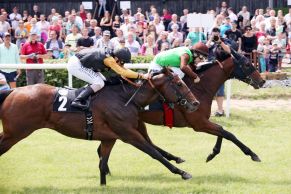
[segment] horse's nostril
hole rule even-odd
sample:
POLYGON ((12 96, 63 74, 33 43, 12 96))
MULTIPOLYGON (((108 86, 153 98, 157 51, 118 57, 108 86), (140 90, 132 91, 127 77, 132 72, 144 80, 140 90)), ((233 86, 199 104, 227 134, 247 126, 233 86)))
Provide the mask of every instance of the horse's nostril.
POLYGON ((193 104, 196 108, 197 107, 200 105, 200 102, 198 101, 194 101, 193 104))

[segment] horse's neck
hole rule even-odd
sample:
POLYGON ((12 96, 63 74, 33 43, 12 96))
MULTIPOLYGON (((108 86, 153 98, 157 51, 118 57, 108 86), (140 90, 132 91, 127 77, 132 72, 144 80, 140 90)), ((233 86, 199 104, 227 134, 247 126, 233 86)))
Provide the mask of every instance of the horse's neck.
POLYGON ((143 85, 145 86, 141 86, 142 88, 138 92, 133 100, 135 104, 139 106, 144 107, 150 104, 156 100, 157 100, 158 96, 159 96, 157 92, 147 84, 143 85))
POLYGON ((194 83, 193 80, 188 77, 185 80, 188 86, 196 97, 197 97, 200 102, 202 102, 211 103, 214 96, 219 88, 228 78, 228 72, 225 72, 217 63, 210 68, 203 72, 199 74, 201 81, 197 84, 194 83))

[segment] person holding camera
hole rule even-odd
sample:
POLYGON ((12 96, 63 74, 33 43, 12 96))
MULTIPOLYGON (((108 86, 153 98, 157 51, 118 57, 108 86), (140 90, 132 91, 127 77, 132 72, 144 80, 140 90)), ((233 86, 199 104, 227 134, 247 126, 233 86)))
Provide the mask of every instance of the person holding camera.
MULTIPOLYGON (((37 32, 33 30, 30 34, 29 41, 28 41, 22 46, 21 51, 21 59, 25 59, 27 64, 28 63, 35 63, 42 64, 44 58, 48 58, 47 52, 44 46, 41 42, 37 41, 38 37, 37 32)), ((44 72, 43 70, 33 69, 27 69, 26 71, 26 75, 27 85, 30 85, 40 83, 44 83, 44 72)))
MULTIPOLYGON (((220 36, 220 29, 215 27, 216 28, 213 28, 209 39, 207 43, 205 44, 208 46, 209 50, 208 61, 216 60, 216 59, 220 61, 221 60, 227 58, 227 56, 230 56, 231 50, 228 44, 230 44, 229 40, 220 36), (217 53, 220 53, 220 55, 217 55, 217 53)), ((224 89, 224 83, 218 90, 216 96, 216 100, 218 108, 219 109, 215 112, 215 116, 222 117, 220 116, 224 116, 224 114, 223 103, 225 94, 224 89)))

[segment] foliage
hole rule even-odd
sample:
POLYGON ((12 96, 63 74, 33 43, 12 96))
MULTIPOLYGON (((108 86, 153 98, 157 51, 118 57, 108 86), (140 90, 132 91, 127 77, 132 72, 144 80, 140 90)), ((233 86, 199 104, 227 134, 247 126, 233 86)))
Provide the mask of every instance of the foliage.
POLYGON ((98 142, 79 140, 66 137, 54 131, 46 129, 38 131, 18 143, 9 151, 0 158, 0 193, 27 193, 31 194, 58 193, 104 193, 108 194, 155 193, 163 194, 180 193, 211 193, 215 194, 234 193, 246 193, 271 194, 276 193, 285 194, 290 193, 291 177, 290 171, 291 167, 291 144, 290 137, 291 111, 255 109, 246 111, 238 110, 233 110, 230 119, 222 118, 211 118, 217 123, 221 124, 260 156, 263 162, 259 163, 252 162, 250 157, 246 156, 231 142, 223 140, 221 152, 212 162, 205 163, 206 156, 211 152, 217 138, 206 133, 197 133, 189 128, 179 128, 170 129, 163 127, 148 125, 149 134, 154 142, 162 148, 187 160, 182 164, 171 163, 193 175, 191 180, 185 181, 170 172, 158 162, 130 145, 119 141, 114 145, 109 161, 112 176, 107 176, 107 187, 100 187, 99 180, 98 157, 96 153, 98 142))

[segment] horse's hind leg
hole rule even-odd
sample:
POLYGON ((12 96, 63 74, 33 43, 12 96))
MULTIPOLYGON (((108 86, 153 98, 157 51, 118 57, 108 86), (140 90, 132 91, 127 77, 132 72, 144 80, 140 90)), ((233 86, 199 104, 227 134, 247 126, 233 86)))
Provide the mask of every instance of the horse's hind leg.
POLYGON ((0 135, 0 156, 7 152, 10 148, 18 142, 31 134, 34 130, 30 130, 26 128, 24 128, 19 125, 15 123, 9 123, 9 124, 2 122, 3 128, 4 129, 3 131, 0 135))
POLYGON ((15 139, 17 138, 7 136, 3 133, 1 133, 0 138, 0 156, 7 152, 14 144, 15 144, 20 140, 15 139))
POLYGON ((117 140, 113 140, 111 141, 101 141, 101 143, 99 147, 98 148, 97 152, 99 156, 100 160, 99 164, 100 174, 100 184, 102 185, 106 185, 106 176, 109 172, 110 173, 108 165, 108 162, 111 151, 116 141, 117 140))
POLYGON ((151 140, 147 132, 147 130, 144 122, 140 120, 139 121, 138 129, 139 131, 147 141, 154 146, 155 149, 161 153, 163 157, 164 157, 168 160, 170 161, 172 160, 176 162, 177 164, 185 162, 186 161, 181 158, 176 156, 162 149, 154 144, 151 140))

